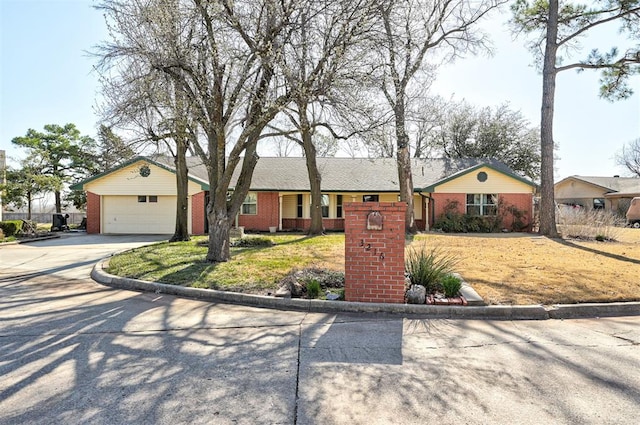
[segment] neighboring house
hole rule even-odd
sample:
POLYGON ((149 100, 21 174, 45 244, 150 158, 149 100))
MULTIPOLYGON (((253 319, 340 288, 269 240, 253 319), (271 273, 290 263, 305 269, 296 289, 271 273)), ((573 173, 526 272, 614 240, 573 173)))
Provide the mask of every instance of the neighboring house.
POLYGON ((608 177, 579 176, 575 175, 566 178, 554 184, 555 198, 556 203, 562 205, 580 206, 590 210, 593 209, 600 209, 617 213, 621 210, 624 215, 631 199, 640 195, 640 178, 634 177, 622 177, 618 176, 608 177))
MULTIPOLYGON (((175 173, 171 157, 137 157, 118 167, 74 185, 71 189, 87 191, 87 232, 92 233, 174 233, 176 201, 175 173)), ((462 212, 484 215, 496 214, 498 200, 527 212, 526 222, 530 222, 535 184, 515 173, 501 162, 481 160, 424 160, 414 159, 412 163, 413 172, 415 215, 417 225, 420 230, 429 229, 451 201, 457 202, 462 212)), ((249 231, 302 230, 310 227, 310 192, 305 158, 261 158, 254 171, 250 190, 235 223, 249 231)), ((397 166, 394 159, 317 158, 322 178, 322 210, 324 226, 328 230, 344 230, 343 205, 348 202, 394 202, 399 200, 397 166)), ((189 159, 189 233, 204 234, 207 230, 205 211, 209 187, 206 170, 196 157, 189 159)), ((510 218, 505 217, 504 223, 507 228, 510 218)), ((232 180, 232 190, 239 173, 232 180)))

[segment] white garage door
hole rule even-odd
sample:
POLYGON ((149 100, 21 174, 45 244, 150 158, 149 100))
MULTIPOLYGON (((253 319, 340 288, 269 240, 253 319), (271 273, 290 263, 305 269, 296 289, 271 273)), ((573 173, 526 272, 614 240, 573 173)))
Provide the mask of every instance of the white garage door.
POLYGON ((175 230, 176 196, 104 196, 102 204, 103 229, 101 233, 112 234, 172 234, 175 230))

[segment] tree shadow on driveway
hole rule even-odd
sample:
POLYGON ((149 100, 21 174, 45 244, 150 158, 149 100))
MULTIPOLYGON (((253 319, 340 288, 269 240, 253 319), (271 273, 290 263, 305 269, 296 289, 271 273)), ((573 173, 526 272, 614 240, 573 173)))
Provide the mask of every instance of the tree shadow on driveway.
POLYGON ((239 326, 225 306, 152 294, 131 293, 80 282, 70 283, 54 277, 37 277, 16 286, 4 275, 0 290, 1 307, 0 315, 0 423, 102 423, 106 424, 153 423, 210 423, 219 418, 240 423, 293 423, 297 367, 298 325, 291 318, 283 319, 280 326, 259 326, 259 320, 253 319, 253 326, 239 326))

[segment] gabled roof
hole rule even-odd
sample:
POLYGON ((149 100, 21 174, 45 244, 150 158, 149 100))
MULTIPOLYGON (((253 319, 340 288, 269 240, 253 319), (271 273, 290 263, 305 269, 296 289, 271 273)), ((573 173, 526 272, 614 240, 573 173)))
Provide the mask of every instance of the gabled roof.
MULTIPOLYGON (((322 192, 397 192, 399 187, 397 167, 395 158, 368 159, 364 158, 317 158, 317 164, 322 177, 322 192)), ((414 159, 411 164, 415 191, 420 192, 485 166, 512 177, 529 185, 536 186, 532 182, 520 176, 504 164, 496 160, 478 159, 414 159)), ((250 191, 308 192, 310 188, 305 157, 262 157, 258 161, 252 177, 250 191)), ((81 189, 81 184, 87 183, 142 159, 175 173, 173 158, 166 156, 153 157, 137 157, 106 173, 102 173, 75 185, 81 189)), ((199 157, 187 157, 190 179, 200 184, 204 190, 208 190, 208 172, 199 157)), ((235 187, 241 170, 237 169, 232 178, 230 188, 235 187)))
MULTIPOLYGON (((376 159, 360 158, 332 158, 317 158, 317 164, 322 176, 322 192, 398 192, 399 186, 397 164, 395 158, 380 158, 376 159)), ((275 191, 308 192, 310 189, 305 157, 266 157, 259 159, 252 178, 251 191, 275 191)), ((435 183, 439 184, 450 176, 465 170, 469 171, 486 165, 533 186, 533 183, 517 175, 504 164, 493 160, 471 159, 415 159, 411 160, 413 183, 416 192, 424 191, 424 188, 435 183)), ((231 182, 234 186, 239 174, 237 170, 231 182)))
MULTIPOLYGON (((170 157, 163 156, 161 157, 153 157, 137 156, 111 169, 88 178, 70 186, 70 190, 83 190, 84 185, 127 167, 140 161, 148 162, 171 173, 175 174, 175 167, 172 162, 168 164, 165 160, 170 157)), ((189 172, 188 178, 195 183, 200 185, 202 190, 209 190, 208 180, 207 178, 203 179, 189 172)))
POLYGON ((424 192, 433 192, 437 186, 438 186, 475 171, 481 168, 486 167, 506 175, 514 179, 532 187, 537 187, 537 185, 531 181, 519 175, 505 164, 499 161, 491 159, 485 159, 476 164, 449 175, 421 189, 424 192))
POLYGON ((573 175, 562 180, 555 185, 557 185, 568 180, 575 180, 590 184, 604 189, 607 193, 632 194, 640 192, 640 178, 634 177, 611 177, 589 176, 583 176, 573 175))

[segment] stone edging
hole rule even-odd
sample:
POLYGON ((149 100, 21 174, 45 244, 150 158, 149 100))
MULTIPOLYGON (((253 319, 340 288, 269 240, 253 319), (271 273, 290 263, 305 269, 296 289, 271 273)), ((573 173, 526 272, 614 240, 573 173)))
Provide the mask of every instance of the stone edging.
POLYGON ((443 306, 408 304, 388 304, 280 298, 198 288, 193 288, 120 277, 109 274, 103 270, 108 266, 109 258, 98 261, 92 270, 91 277, 98 283, 121 289, 168 294, 210 301, 214 301, 273 309, 334 313, 383 313, 426 316, 430 318, 499 320, 537 320, 636 315, 640 315, 640 302, 620 303, 560 305, 547 306, 537 305, 513 306, 443 306))

